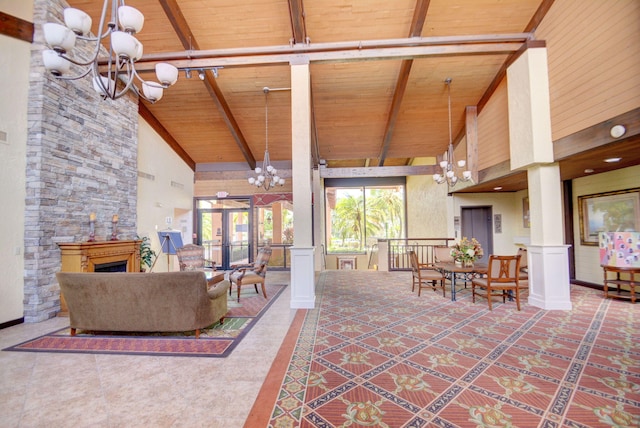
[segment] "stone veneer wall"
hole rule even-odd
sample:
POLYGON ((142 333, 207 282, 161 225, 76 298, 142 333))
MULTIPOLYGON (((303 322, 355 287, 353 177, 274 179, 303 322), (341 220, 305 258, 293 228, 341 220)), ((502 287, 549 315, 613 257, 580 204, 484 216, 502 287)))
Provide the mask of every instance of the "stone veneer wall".
POLYGON ((89 234, 89 213, 96 212, 96 240, 106 240, 110 237, 112 215, 119 214, 118 234, 121 239, 132 238, 136 236, 137 164, 137 134, 138 118, 136 97, 128 95, 115 101, 103 101, 93 89, 90 77, 72 81, 57 80, 45 72, 40 51, 45 48, 42 24, 46 22, 62 22, 62 9, 68 5, 61 0, 34 0, 34 22, 35 28, 30 79, 27 146, 24 275, 24 322, 39 322, 55 316, 60 308, 59 289, 55 276, 61 264, 58 242, 87 241, 89 234))

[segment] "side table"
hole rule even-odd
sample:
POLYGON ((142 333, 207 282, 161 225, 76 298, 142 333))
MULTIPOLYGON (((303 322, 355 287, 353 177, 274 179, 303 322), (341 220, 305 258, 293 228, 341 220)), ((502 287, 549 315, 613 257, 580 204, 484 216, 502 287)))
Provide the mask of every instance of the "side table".
POLYGON ((616 298, 630 300, 634 304, 636 300, 635 286, 639 285, 639 280, 636 276, 640 277, 640 268, 636 267, 619 267, 603 265, 604 275, 604 294, 605 298, 616 298), (628 279, 622 279, 620 274, 624 274, 628 275, 628 279), (621 286, 625 286, 629 288, 629 290, 622 289, 621 286), (609 289, 611 287, 611 292, 609 289))

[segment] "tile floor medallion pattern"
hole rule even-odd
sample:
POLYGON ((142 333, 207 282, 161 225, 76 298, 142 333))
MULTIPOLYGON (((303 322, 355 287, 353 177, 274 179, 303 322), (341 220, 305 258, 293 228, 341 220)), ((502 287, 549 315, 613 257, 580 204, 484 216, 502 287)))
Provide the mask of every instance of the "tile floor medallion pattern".
POLYGON ((517 311, 514 302, 497 303, 490 312, 485 301, 471 303, 470 290, 461 289, 456 303, 435 292, 424 293, 419 299, 411 290, 410 276, 402 283, 396 273, 327 271, 319 279, 317 308, 308 312, 294 350, 271 417, 269 427, 344 427, 353 426, 400 427, 511 427, 640 427, 640 306, 624 301, 604 300, 600 291, 577 286, 571 286, 572 311, 548 311, 529 306, 524 297, 521 311, 517 311))
POLYGON ((228 312, 223 324, 217 323, 202 330, 199 338, 195 339, 193 331, 181 333, 119 333, 79 331, 75 337, 70 336, 70 329, 67 327, 5 349, 6 351, 88 353, 170 356, 227 357, 278 297, 287 287, 281 284, 267 284, 267 299, 255 292, 254 287, 243 287, 240 302, 236 302, 237 295, 234 287, 228 303, 228 312))

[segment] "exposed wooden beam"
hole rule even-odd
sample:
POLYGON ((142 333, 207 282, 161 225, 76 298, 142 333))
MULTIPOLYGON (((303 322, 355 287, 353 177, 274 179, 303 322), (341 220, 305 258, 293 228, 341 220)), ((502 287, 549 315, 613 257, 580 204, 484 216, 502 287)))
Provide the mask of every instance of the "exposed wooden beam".
POLYGON ((34 24, 22 19, 5 13, 0 11, 0 34, 31 43, 33 42, 34 24))
MULTIPOLYGON (((390 146, 398 116, 412 66, 413 59, 402 61, 398 78, 396 84, 388 117, 378 163, 379 168, 383 166, 390 146)), ((411 26, 409 33, 409 37, 420 37, 422 32, 428 9, 430 0, 418 0, 415 8, 411 26)))
POLYGON ((138 112, 142 117, 178 155, 194 172, 196 168, 196 163, 180 145, 169 132, 142 102, 138 102, 138 112))
POLYGON ((304 16, 304 9, 302 0, 289 0, 289 5, 290 15, 292 30, 292 35, 293 43, 296 44, 307 43, 306 36, 306 28, 304 16))
POLYGON ((478 161, 479 157, 478 150, 477 110, 476 106, 467 106, 465 110, 466 147, 467 161, 467 170, 471 171, 471 177, 474 183, 478 183, 478 161))
POLYGON ((328 168, 321 165, 319 169, 321 178, 345 178, 368 177, 382 177, 403 176, 426 175, 433 175, 436 171, 436 166, 432 165, 421 165, 417 166, 398 166, 376 167, 362 167, 340 168, 328 168))
POLYGON ((536 31, 538 26, 542 21, 553 4, 555 0, 543 0, 525 29, 526 32, 532 33, 536 31))
MULTIPOLYGON (((205 77, 204 83, 234 139, 248 164, 250 170, 256 168, 256 161, 232 113, 230 108, 223 95, 211 71, 207 71, 205 77)), ((176 0, 159 0, 177 35, 186 50, 199 50, 199 46, 192 33, 186 20, 179 7, 176 0)))

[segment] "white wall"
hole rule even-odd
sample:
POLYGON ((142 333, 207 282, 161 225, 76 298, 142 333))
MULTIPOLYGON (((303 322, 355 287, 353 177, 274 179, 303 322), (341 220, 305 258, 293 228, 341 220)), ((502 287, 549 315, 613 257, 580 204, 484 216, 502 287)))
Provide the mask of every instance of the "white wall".
POLYGON ((578 197, 580 196, 626 189, 640 187, 640 165, 614 171, 580 178, 573 181, 574 230, 575 254, 575 273, 576 279, 596 284, 603 284, 603 273, 599 263, 599 250, 598 246, 591 246, 581 245, 580 240, 580 225, 578 203, 578 197))
MULTIPOLYGON (((23 317, 24 263, 23 259, 24 247, 25 179, 26 157, 28 86, 30 59, 30 43, 0 35, 0 72, 6 83, 0 86, 0 132, 6 133, 6 142, 0 142, 0 157, 2 164, 0 171, 0 220, 0 234, 2 238, 0 248, 0 259, 3 263, 0 279, 0 323, 18 320, 23 317)), ((29 1, 0 0, 0 10, 11 15, 19 17, 32 22, 33 4, 29 1)))
POLYGON ((160 254, 160 242, 157 235, 157 231, 167 229, 166 217, 172 218, 171 229, 182 231, 183 242, 188 243, 192 242, 194 182, 194 173, 155 131, 140 117, 138 132, 138 174, 137 227, 139 236, 150 236, 153 249, 160 255, 154 267, 152 272, 165 272, 169 270, 179 270, 175 255, 168 258, 166 254, 160 254))

